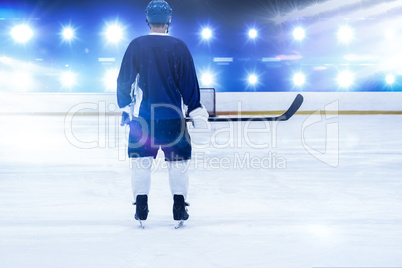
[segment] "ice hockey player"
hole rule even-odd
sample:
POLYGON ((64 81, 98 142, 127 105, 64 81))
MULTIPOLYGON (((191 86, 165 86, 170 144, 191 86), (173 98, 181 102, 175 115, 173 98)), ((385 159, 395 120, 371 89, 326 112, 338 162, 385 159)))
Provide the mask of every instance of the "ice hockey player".
POLYGON ((150 29, 150 34, 136 38, 130 43, 123 58, 117 82, 117 99, 120 109, 130 115, 129 126, 130 125, 128 154, 132 162, 132 189, 136 207, 135 219, 140 221, 141 227, 148 216, 148 196, 151 184, 151 167, 159 149, 163 150, 168 169, 170 186, 173 199, 173 217, 179 228, 188 217, 186 200, 189 183, 189 177, 187 171, 188 162, 191 158, 191 142, 184 116, 182 106, 183 102, 187 107, 189 115, 192 119, 194 128, 203 128, 207 126, 208 113, 205 108, 200 102, 200 91, 193 60, 189 50, 184 42, 167 34, 171 20, 172 10, 166 1, 151 1, 145 10, 146 20, 150 29))

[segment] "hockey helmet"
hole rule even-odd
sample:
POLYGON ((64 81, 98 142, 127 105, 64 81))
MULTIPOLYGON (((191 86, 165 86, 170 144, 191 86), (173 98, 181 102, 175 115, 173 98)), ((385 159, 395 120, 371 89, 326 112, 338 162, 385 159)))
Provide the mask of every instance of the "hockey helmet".
POLYGON ((169 5, 166 1, 151 1, 148 5, 145 11, 147 22, 150 24, 170 24, 171 20, 172 12, 172 10, 169 5))

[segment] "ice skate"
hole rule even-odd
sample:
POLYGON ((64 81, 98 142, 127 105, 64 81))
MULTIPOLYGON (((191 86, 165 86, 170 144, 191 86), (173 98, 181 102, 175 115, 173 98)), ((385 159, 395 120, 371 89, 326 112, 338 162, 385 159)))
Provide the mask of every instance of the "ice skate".
POLYGON ((147 195, 138 195, 136 198, 136 202, 133 204, 136 205, 136 212, 134 218, 139 221, 141 229, 145 227, 144 222, 147 218, 149 210, 148 209, 147 199, 147 195))
POLYGON ((173 213, 173 217, 176 222, 175 229, 177 229, 183 226, 185 220, 186 221, 189 217, 189 215, 186 207, 190 205, 184 201, 184 196, 182 195, 174 195, 173 213))

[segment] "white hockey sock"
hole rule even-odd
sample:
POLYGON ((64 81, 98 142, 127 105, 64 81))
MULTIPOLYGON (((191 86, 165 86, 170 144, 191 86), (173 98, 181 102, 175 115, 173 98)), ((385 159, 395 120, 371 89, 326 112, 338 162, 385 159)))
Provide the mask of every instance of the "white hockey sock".
POLYGON ((132 158, 132 169, 131 182, 134 201, 136 200, 137 195, 148 195, 150 190, 151 182, 151 172, 153 157, 142 157, 138 158, 132 158))
POLYGON ((189 161, 188 160, 185 160, 181 161, 174 161, 168 162, 169 178, 169 182, 172 194, 173 195, 183 195, 185 200, 186 199, 188 190, 189 182, 189 178, 187 170, 189 161))

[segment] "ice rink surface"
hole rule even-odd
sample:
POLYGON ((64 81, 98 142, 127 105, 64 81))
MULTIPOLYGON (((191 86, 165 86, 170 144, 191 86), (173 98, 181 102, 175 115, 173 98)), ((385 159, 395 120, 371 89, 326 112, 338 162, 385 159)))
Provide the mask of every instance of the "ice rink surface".
POLYGON ((402 115, 340 116, 326 119, 319 116, 296 115, 287 122, 265 124, 261 122, 231 125, 216 122, 207 145, 199 132, 193 135, 193 139, 206 145, 195 148, 193 161, 190 166, 189 219, 183 228, 175 230, 171 214, 172 200, 168 183, 168 175, 162 161, 156 161, 149 203, 150 212, 145 229, 140 229, 133 217, 129 162, 125 157, 125 133, 116 126, 118 118, 105 118, 78 116, 68 119, 62 116, 0 116, 0 267, 261 267, 402 267, 402 115))

